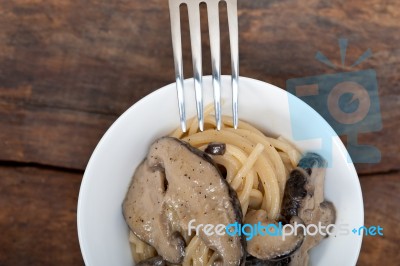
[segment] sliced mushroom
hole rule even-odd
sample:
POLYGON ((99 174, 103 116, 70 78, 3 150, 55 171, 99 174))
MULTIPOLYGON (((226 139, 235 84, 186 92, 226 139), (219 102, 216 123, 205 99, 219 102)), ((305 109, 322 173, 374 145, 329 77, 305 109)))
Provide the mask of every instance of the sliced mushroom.
POLYGON ((123 214, 128 225, 135 235, 139 238, 155 248, 159 254, 168 261, 172 263, 180 263, 184 255, 185 242, 178 232, 174 231, 171 224, 168 220, 164 203, 165 188, 164 187, 165 177, 163 171, 155 171, 149 167, 147 161, 144 161, 137 169, 133 177, 129 190, 123 203, 123 214))
POLYGON ((137 264, 135 265, 138 266, 165 266, 166 264, 166 263, 162 256, 156 256, 140 262, 137 264))
MULTIPOLYGON (((336 212, 333 204, 324 200, 324 182, 327 164, 325 160, 319 155, 315 153, 307 153, 300 161, 297 168, 292 171, 285 190, 282 213, 285 219, 291 215, 298 215, 304 222, 306 226, 310 224, 318 225, 319 221, 324 226, 334 223, 336 218, 336 212)), ((309 258, 308 251, 319 243, 325 236, 319 233, 314 236, 306 235, 303 243, 299 250, 292 255, 290 265, 308 265, 309 258)))
POLYGON ((290 221, 291 217, 298 216, 298 211, 303 201, 307 194, 306 186, 307 180, 307 175, 303 169, 294 169, 290 174, 289 178, 286 183, 282 203, 281 215, 282 215, 284 221, 286 222, 290 221))
POLYGON ((226 150, 226 145, 225 143, 213 142, 211 143, 209 143, 205 150, 206 153, 213 155, 224 155, 224 154, 226 150))
MULTIPOLYGON (((124 216, 130 228, 139 238, 155 247, 159 255, 169 262, 174 263, 180 263, 183 257, 185 244, 184 239, 189 239, 180 233, 189 231, 188 225, 191 220, 195 220, 193 226, 209 224, 215 225, 222 224, 241 223, 242 215, 239 201, 236 194, 222 177, 214 163, 207 154, 175 138, 166 137, 158 140, 151 146, 146 161, 137 169, 123 205, 124 216)), ((245 243, 240 236, 219 235, 215 234, 209 236, 200 229, 199 236, 207 246, 216 251, 219 256, 217 263, 225 265, 240 265, 244 259, 244 247, 245 243)))
POLYGON ((332 202, 327 201, 323 201, 320 205, 319 207, 321 212, 321 216, 320 220, 322 224, 326 226, 335 222, 336 218, 336 210, 332 202))
MULTIPOLYGON (((270 231, 270 235, 268 232, 258 232, 252 239, 247 242, 247 252, 251 255, 260 260, 268 260, 275 259, 275 260, 290 256, 294 252, 299 248, 303 241, 304 237, 304 231, 299 230, 294 234, 287 235, 284 239, 279 232, 279 224, 274 221, 266 220, 267 214, 264 210, 252 210, 246 215, 245 224, 255 224, 264 226, 267 228, 273 228, 274 230, 270 231)), ((298 219, 293 218, 291 221, 292 225, 295 221, 298 224, 302 222, 298 219)))
POLYGON ((248 256, 246 259, 246 261, 245 265, 248 266, 286 266, 290 264, 291 258, 290 257, 286 257, 281 259, 275 260, 261 260, 257 258, 252 256, 248 256))

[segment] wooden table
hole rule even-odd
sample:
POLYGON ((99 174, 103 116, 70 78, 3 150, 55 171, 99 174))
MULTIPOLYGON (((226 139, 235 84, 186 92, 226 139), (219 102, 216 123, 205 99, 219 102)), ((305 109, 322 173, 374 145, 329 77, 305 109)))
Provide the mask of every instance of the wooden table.
MULTIPOLYGON (((167 1, 144 1, 112 0, 104 1, 0 0, 0 265, 83 265, 78 243, 76 225, 76 207, 81 178, 89 157, 102 135, 118 116, 138 100, 156 89, 173 81, 174 76, 167 1)), ((358 141, 376 146, 382 153, 382 163, 357 165, 364 197, 366 225, 381 225, 384 229, 384 237, 365 237, 358 265, 397 265, 399 260, 400 224, 400 176, 399 172, 400 102, 399 74, 400 58, 400 2, 395 0, 356 0, 352 1, 332 0, 295 1, 291 0, 247 1, 239 0, 240 44, 240 74, 272 83, 284 89, 287 79, 362 69, 373 69, 377 72, 383 129, 378 132, 361 134, 358 141), (343 37, 349 40, 345 67, 340 67, 338 39, 343 37), (317 51, 321 51, 339 67, 335 69, 323 65, 314 58, 317 51), (372 57, 353 69, 349 66, 369 47, 373 53, 372 57)), ((228 49, 223 50, 223 74, 230 74, 228 49)), ((209 50, 204 51, 204 74, 211 74, 209 50)), ((190 52, 184 52, 185 76, 191 75, 190 52)), ((183 26, 184 50, 189 51, 187 26, 183 26)), ((222 43, 227 46, 227 27, 223 26, 222 43)), ((205 37, 204 46, 208 48, 208 41, 205 37)), ((202 31, 206 35, 205 23, 202 31)))

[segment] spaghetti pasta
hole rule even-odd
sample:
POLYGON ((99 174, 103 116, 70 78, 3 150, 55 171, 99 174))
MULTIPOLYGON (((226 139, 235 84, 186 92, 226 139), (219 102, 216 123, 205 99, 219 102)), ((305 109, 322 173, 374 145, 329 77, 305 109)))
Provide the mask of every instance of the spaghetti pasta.
MULTIPOLYGON (((244 217, 249 209, 261 209, 266 211, 269 219, 277 219, 280 213, 282 198, 288 174, 297 164, 301 155, 297 149, 281 137, 277 138, 267 137, 260 131, 246 122, 240 121, 238 129, 233 129, 233 124, 231 118, 223 117, 221 130, 217 132, 214 117, 211 113, 212 106, 207 106, 205 110, 204 120, 205 124, 205 131, 200 132, 196 120, 192 118, 188 122, 189 128, 185 134, 178 128, 169 135, 187 142, 192 146, 204 151, 210 142, 221 142, 226 144, 226 152, 222 155, 210 155, 215 163, 226 169, 226 180, 237 193, 244 217)), ((195 265, 212 265, 219 255, 211 249, 197 236, 187 239, 187 245, 185 251, 185 255, 182 265, 186 266, 195 265)), ((148 245, 136 238, 130 238, 132 243, 134 258, 141 258, 151 253, 148 245)))

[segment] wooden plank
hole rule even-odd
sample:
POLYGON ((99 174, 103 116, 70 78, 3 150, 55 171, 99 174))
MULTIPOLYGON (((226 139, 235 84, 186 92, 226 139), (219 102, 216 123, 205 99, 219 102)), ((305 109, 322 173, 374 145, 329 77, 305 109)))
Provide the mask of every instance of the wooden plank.
POLYGON ((365 221, 365 226, 375 226, 379 225, 383 228, 384 236, 364 236, 360 257, 357 265, 397 265, 400 258, 399 248, 400 236, 400 231, 399 227, 400 219, 400 213, 397 208, 400 204, 400 173, 394 173, 396 174, 372 176, 360 179, 364 199, 365 221))
MULTIPOLYGON (((11 1, 1 0, 0 5, 0 97, 2 115, 0 129, 3 142, 13 143, 0 148, 0 160, 29 161, 82 169, 98 138, 112 121, 109 116, 115 117, 141 98, 157 88, 173 81, 174 76, 167 1, 150 0, 145 2, 137 1, 41 1, 23 0, 11 1), (61 136, 70 131, 62 126, 65 122, 70 123, 75 109, 77 121, 90 118, 91 122, 77 122, 73 128, 80 133, 73 142, 80 150, 74 151, 63 144, 54 153, 54 146, 47 143, 36 130, 51 131, 58 137, 50 138, 55 143, 63 142, 61 136), (58 127, 47 125, 49 116, 58 127), (20 121, 21 114, 34 121, 20 121), (19 149, 27 145, 30 149, 19 149), (14 108, 12 112, 4 108, 14 108), (21 143, 22 139, 30 144, 21 143)), ((397 33, 399 29, 400 2, 393 1, 384 5, 376 0, 357 0, 344 4, 340 0, 331 1, 313 0, 305 2, 293 1, 239 1, 240 45, 241 75, 257 78, 285 88, 287 79, 373 68, 377 73, 383 120, 383 131, 376 133, 361 134, 359 138, 361 143, 373 145, 380 149, 383 155, 382 163, 373 165, 359 165, 359 173, 383 172, 399 168, 399 144, 388 142, 400 134, 400 114, 399 77, 396 67, 399 63, 400 57, 397 47, 400 37, 397 33), (345 66, 341 66, 337 39, 344 36, 349 39, 345 66), (321 51, 334 63, 339 65, 337 69, 330 68, 313 59, 317 51, 321 51), (354 68, 348 67, 369 47, 373 53, 373 57, 354 68)), ((183 23, 184 35, 184 61, 186 77, 190 77, 191 71, 187 24, 183 23)), ((211 73, 207 38, 204 39, 204 73, 211 73)), ((222 43, 227 47, 227 25, 222 27, 222 43)), ((222 69, 224 74, 230 74, 229 60, 224 60, 222 69)), ((228 59, 228 48, 223 50, 223 58, 228 59)), ((207 34, 206 23, 203 23, 203 35, 207 34)))
POLYGON ((116 116, 82 112, 79 111, 55 108, 10 104, 0 102, 0 161, 29 162, 75 169, 84 169, 92 152, 103 134, 110 125, 116 118, 116 116))
POLYGON ((134 1, 74 1, 70 2, 48 1, 1 1, 0 8, 0 77, 0 88, 11 90, 26 86, 30 91, 27 99, 30 103, 35 104, 104 113, 119 114, 134 102, 161 86, 173 82, 174 76, 171 42, 169 35, 169 20, 166 1, 148 1, 139 3, 134 1))
MULTIPOLYGON (((107 2, 91 1, 69 3, 20 1, 4 1, 0 8, 0 22, 3 26, 0 31, 0 80, 3 88, 12 89, 31 84, 30 101, 93 111, 119 113, 132 103, 160 86, 173 81, 173 70, 168 8, 166 2, 152 1, 141 2, 112 0, 107 2)), ((318 0, 306 2, 288 1, 239 1, 240 27, 241 71, 243 75, 265 80, 284 88, 286 80, 290 78, 338 72, 314 60, 315 53, 320 50, 334 63, 340 65, 340 57, 336 39, 348 36, 347 64, 352 64, 368 47, 376 54, 360 68, 376 68, 383 95, 392 95, 397 85, 398 78, 393 67, 400 59, 395 49, 399 38, 397 34, 400 2, 393 2, 388 8, 392 11, 385 13, 383 9, 370 19, 369 15, 372 10, 381 8, 379 4, 373 5, 377 0, 362 1, 357 0, 343 6, 341 1, 332 1, 328 4, 318 0), (357 14, 357 19, 348 19, 352 13, 357 14)), ((184 63, 190 69, 190 56, 184 63)), ((204 58, 210 57, 206 46, 204 58)), ((204 71, 210 73, 210 66, 206 65, 204 71)), ((340 70, 353 70, 348 65, 340 70)), ((223 72, 229 73, 228 63, 223 72)), ((183 24, 185 32, 188 25, 183 24)), ((227 37, 226 31, 222 38, 227 37)))
POLYGON ((84 265, 80 251, 77 236, 76 219, 77 201, 82 173, 68 173, 52 170, 46 170, 29 167, 19 167, 15 168, 0 166, 0 230, 1 234, 0 241, 0 265, 84 265))

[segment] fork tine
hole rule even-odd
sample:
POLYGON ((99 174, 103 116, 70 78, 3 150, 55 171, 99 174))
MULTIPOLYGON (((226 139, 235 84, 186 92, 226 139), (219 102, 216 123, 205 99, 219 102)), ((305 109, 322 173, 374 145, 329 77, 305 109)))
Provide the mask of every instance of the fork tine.
POLYGON ((238 125, 238 87, 239 71, 239 67, 238 60, 239 62, 238 47, 238 25, 237 4, 237 0, 226 0, 228 15, 229 34, 230 42, 231 57, 232 79, 232 102, 233 120, 234 128, 236 129, 238 125))
POLYGON ((169 0, 170 18, 171 24, 171 28, 173 51, 174 61, 176 84, 178 103, 179 113, 180 117, 180 121, 182 132, 186 132, 186 119, 184 99, 183 80, 184 79, 183 74, 182 51, 181 34, 180 12, 180 8, 174 0, 169 0))
MULTIPOLYGON (((212 80, 214 91, 214 104, 217 129, 218 131, 221 127, 221 82, 220 31, 219 24, 219 2, 223 0, 205 0, 201 1, 177 0, 169 0, 173 49, 175 66, 176 84, 178 100, 180 119, 182 131, 186 132, 186 120, 184 98, 183 75, 182 50, 180 19, 180 4, 187 4, 188 11, 193 68, 193 76, 196 101, 197 116, 200 131, 204 130, 203 93, 202 74, 202 60, 200 14, 199 4, 203 2, 211 7, 207 9, 208 13, 208 19, 212 66, 212 80)), ((231 74, 233 123, 235 130, 238 126, 238 86, 239 80, 238 29, 237 0, 225 0, 227 7, 231 56, 231 60, 232 76, 231 74)))
POLYGON ((193 75, 195 92, 196 98, 196 103, 198 122, 200 131, 203 131, 204 122, 203 105, 202 82, 202 62, 201 39, 200 16, 199 2, 195 1, 187 1, 189 20, 190 34, 192 54, 193 70, 193 75))
POLYGON ((221 75, 221 59, 220 44, 219 11, 219 0, 215 1, 208 1, 207 6, 208 19, 210 47, 211 51, 212 75, 212 81, 214 92, 214 103, 215 115, 217 130, 221 130, 221 87, 220 83, 221 75))

